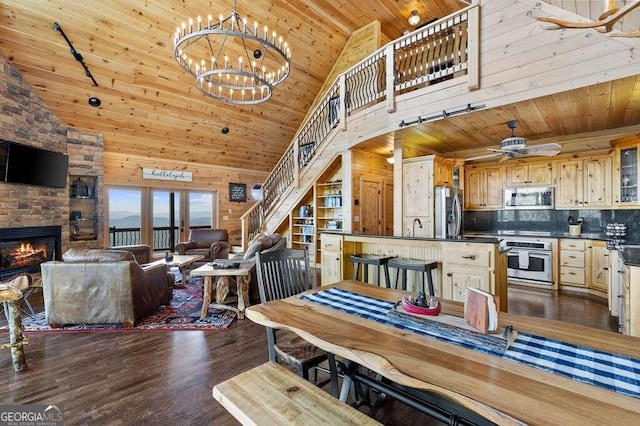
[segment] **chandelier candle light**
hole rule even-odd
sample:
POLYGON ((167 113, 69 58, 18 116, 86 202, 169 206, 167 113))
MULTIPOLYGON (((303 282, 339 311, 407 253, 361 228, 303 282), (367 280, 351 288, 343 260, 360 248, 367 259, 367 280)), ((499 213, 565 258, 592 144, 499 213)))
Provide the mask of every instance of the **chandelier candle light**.
POLYGON ((291 53, 288 44, 275 31, 269 32, 268 26, 261 27, 255 20, 252 25, 236 11, 236 1, 234 0, 232 13, 226 18, 222 15, 215 21, 210 14, 205 22, 199 15, 195 22, 191 19, 177 28, 174 37, 174 56, 179 65, 195 78, 197 89, 204 95, 225 103, 242 105, 257 104, 270 99, 274 88, 285 80, 289 74, 291 53))

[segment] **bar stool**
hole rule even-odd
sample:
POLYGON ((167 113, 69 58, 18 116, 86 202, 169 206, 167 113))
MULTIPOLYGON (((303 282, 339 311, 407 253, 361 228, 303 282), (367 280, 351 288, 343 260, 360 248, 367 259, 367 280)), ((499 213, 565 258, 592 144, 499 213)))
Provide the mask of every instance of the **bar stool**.
POLYGON ((396 256, 390 256, 367 254, 355 254, 350 256, 350 260, 354 263, 354 280, 358 280, 359 275, 360 265, 363 265, 363 271, 364 282, 368 282, 368 265, 376 265, 376 273, 374 283, 375 285, 380 286, 380 267, 384 268, 385 278, 385 283, 387 288, 391 288, 391 285, 388 266, 389 261, 396 256))
POLYGON ((400 270, 402 270, 402 290, 406 290, 407 278, 407 271, 410 270, 421 272, 420 276, 419 291, 425 293, 425 274, 426 274, 428 286, 428 294, 435 297, 433 281, 431 273, 432 270, 437 269, 437 261, 425 260, 420 260, 405 258, 395 258, 389 261, 388 266, 397 269, 395 279, 394 288, 397 289, 400 270))

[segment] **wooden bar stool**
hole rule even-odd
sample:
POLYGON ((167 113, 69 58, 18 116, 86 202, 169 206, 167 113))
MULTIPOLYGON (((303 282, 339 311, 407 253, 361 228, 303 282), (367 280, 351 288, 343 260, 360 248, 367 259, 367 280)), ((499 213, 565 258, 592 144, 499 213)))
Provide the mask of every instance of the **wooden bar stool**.
POLYGON ((425 293, 425 274, 426 274, 428 286, 428 294, 435 297, 433 281, 431 273, 432 270, 437 269, 437 262, 428 260, 420 260, 405 258, 394 258, 389 261, 388 266, 397 269, 395 279, 394 288, 397 289, 400 272, 402 269, 402 290, 406 290, 407 278, 407 271, 410 270, 421 272, 420 276, 419 291, 425 293))
POLYGON ((375 285, 380 286, 380 267, 383 268, 385 275, 385 283, 387 288, 391 288, 391 285, 388 266, 389 261, 394 258, 394 256, 390 256, 367 254, 355 254, 350 256, 350 260, 354 263, 354 280, 359 280, 359 274, 360 264, 363 268, 363 278, 364 282, 368 282, 368 265, 376 265, 376 273, 374 283, 375 285))

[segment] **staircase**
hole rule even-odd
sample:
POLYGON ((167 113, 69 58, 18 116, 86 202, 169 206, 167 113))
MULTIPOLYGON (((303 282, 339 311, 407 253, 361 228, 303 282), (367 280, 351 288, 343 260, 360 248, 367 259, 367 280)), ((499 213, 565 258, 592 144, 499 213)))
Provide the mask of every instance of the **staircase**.
POLYGON ((472 5, 386 45, 338 76, 325 94, 315 106, 274 169, 262 186, 263 198, 242 216, 243 246, 262 232, 272 232, 287 218, 289 213, 309 189, 323 170, 342 152, 348 149, 359 139, 376 136, 370 133, 359 135, 358 127, 349 125, 376 109, 382 110, 385 114, 394 113, 396 96, 421 88, 432 90, 435 84, 456 78, 462 83, 477 86, 477 57, 468 53, 477 41, 477 37, 469 32, 469 27, 478 28, 478 5, 472 5))

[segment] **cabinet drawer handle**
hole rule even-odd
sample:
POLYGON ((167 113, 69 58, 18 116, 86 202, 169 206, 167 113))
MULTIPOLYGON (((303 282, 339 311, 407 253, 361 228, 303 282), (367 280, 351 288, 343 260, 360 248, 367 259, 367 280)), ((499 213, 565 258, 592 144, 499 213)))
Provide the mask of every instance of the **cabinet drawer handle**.
POLYGON ((451 274, 450 272, 446 274, 449 278, 450 277, 452 276, 452 272, 451 274))
POLYGON ((467 259, 474 260, 476 259, 476 256, 474 255, 470 255, 466 256, 462 256, 463 259, 467 259))
POLYGON ((570 275, 575 275, 577 274, 573 272, 569 272, 570 275))
POLYGON ((607 267, 602 268, 603 270, 607 271, 610 269, 607 267))
POLYGON ((570 258, 574 259, 578 258, 575 256, 569 256, 570 258))

